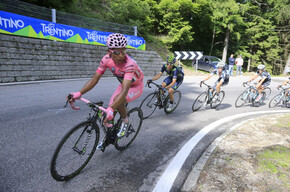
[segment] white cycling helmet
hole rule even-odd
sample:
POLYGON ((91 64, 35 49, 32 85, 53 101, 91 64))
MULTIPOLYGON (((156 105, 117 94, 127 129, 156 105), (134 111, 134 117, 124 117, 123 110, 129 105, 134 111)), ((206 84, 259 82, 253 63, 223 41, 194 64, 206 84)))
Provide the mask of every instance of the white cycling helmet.
POLYGON ((259 65, 258 65, 257 69, 258 67, 258 71, 259 70, 265 69, 265 65, 261 64, 259 65))
POLYGON ((217 68, 224 68, 225 64, 224 62, 218 62, 217 64, 217 68))
POLYGON ((127 45, 127 39, 123 34, 117 33, 112 33, 114 34, 110 34, 107 38, 106 41, 107 47, 111 49, 116 48, 125 48, 127 45))

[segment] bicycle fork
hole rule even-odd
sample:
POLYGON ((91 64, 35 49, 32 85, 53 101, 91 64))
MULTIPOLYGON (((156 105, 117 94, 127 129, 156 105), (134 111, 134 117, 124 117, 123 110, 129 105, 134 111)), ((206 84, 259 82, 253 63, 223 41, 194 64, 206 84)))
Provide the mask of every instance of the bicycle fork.
POLYGON ((86 148, 91 137, 92 131, 92 129, 88 130, 84 130, 75 144, 73 148, 74 151, 81 155, 84 155, 86 151, 86 148), (79 147, 77 146, 80 140, 85 133, 86 131, 88 134, 88 135, 84 144, 83 148, 81 149, 77 148, 79 147))

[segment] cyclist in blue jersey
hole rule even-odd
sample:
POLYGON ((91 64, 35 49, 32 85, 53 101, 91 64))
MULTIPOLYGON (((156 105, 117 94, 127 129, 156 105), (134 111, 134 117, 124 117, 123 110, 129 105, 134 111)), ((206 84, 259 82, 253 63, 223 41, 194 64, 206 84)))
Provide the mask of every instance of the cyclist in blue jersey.
POLYGON ((228 72, 225 68, 225 63, 223 62, 219 62, 217 65, 217 69, 213 70, 211 74, 207 76, 204 80, 200 82, 200 85, 204 83, 204 82, 208 80, 215 74, 217 74, 219 77, 210 91, 210 97, 212 97, 214 91, 216 90, 217 93, 219 93, 221 88, 221 86, 226 86, 229 82, 229 76, 228 72))
POLYGON ((266 71, 265 70, 265 65, 261 64, 257 67, 258 69, 254 76, 249 79, 246 83, 250 82, 254 80, 258 77, 260 76, 262 78, 257 82, 258 84, 256 85, 257 91, 258 89, 259 94, 256 99, 256 101, 259 101, 261 98, 261 91, 266 87, 270 85, 271 81, 271 75, 266 71))
POLYGON ((170 98, 170 102, 167 108, 167 110, 171 110, 173 106, 173 99, 174 101, 173 93, 182 83, 183 82, 184 74, 180 68, 174 65, 176 61, 176 58, 173 56, 168 56, 167 59, 167 63, 162 66, 161 70, 156 76, 151 79, 148 80, 147 83, 157 80, 161 77, 164 71, 169 75, 167 78, 165 78, 161 86, 164 88, 164 91, 168 90, 168 93, 170 98))

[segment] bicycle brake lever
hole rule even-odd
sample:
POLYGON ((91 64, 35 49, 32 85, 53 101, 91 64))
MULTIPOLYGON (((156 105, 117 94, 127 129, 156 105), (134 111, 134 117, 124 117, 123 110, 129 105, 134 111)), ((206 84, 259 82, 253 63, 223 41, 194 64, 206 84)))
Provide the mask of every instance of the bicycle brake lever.
POLYGON ((69 102, 70 99, 71 101, 72 95, 70 93, 67 97, 66 103, 65 104, 63 108, 66 108, 69 102))

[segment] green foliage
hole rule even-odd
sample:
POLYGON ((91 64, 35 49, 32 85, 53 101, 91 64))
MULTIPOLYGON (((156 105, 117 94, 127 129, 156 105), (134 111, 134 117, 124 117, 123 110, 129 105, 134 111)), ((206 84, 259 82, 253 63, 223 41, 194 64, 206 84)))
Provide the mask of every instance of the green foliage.
POLYGON ((224 50, 226 35, 226 31, 230 31, 228 47, 229 52, 237 55, 242 53, 245 63, 251 59, 251 69, 254 69, 260 63, 266 64, 268 69, 274 68, 275 62, 281 63, 284 68, 289 52, 290 45, 289 41, 290 37, 289 30, 290 7, 289 0, 257 0, 253 1, 237 0, 23 0, 25 1, 42 6, 76 14, 122 24, 137 26, 139 34, 143 36, 151 49, 159 50, 162 55, 166 55, 169 51, 202 51, 206 54, 212 53, 212 55, 220 57, 224 50), (284 63, 279 61, 284 59, 284 63))

